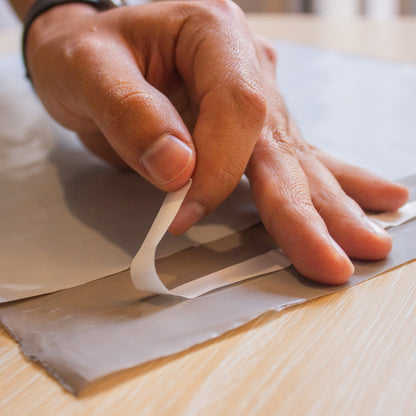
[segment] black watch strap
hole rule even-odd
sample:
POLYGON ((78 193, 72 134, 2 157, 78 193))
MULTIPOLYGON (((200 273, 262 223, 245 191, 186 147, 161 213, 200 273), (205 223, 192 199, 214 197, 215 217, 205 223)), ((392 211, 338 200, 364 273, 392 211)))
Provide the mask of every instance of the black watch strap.
POLYGON ((101 12, 107 10, 124 5, 125 5, 124 0, 55 0, 35 0, 25 17, 24 24, 24 29, 22 39, 22 52, 27 78, 30 79, 30 76, 26 60, 26 44, 28 32, 31 25, 38 16, 52 8, 59 5, 73 3, 78 3, 91 5, 101 12))

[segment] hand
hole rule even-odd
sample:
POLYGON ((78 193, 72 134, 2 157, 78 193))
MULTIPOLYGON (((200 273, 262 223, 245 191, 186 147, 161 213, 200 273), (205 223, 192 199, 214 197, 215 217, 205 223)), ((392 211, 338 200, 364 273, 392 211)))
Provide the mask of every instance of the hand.
POLYGON ((353 271, 353 266, 347 257, 365 260, 376 260, 385 258, 391 249, 392 241, 387 232, 366 217, 362 209, 378 211, 395 211, 408 200, 408 191, 405 187, 385 180, 363 169, 351 166, 326 154, 305 142, 284 104, 275 82, 276 55, 272 47, 265 40, 257 39, 257 46, 268 95, 268 113, 262 133, 255 147, 247 169, 255 201, 264 224, 299 272, 313 280, 329 284, 341 284, 346 282, 353 271))
POLYGON ((308 146, 303 140, 285 108, 275 83, 275 55, 264 40, 254 39, 248 30, 243 13, 230 1, 218 1, 169 2, 127 7, 99 13, 89 6, 76 4, 57 6, 39 17, 30 29, 27 46, 27 60, 35 89, 48 111, 58 122, 77 132, 88 148, 111 163, 129 166, 155 185, 168 192, 182 187, 192 174, 193 184, 182 208, 171 227, 172 232, 180 234, 223 201, 233 190, 244 172, 248 174, 257 206, 267 228, 301 273, 315 280, 336 284, 346 281, 353 270, 348 256, 367 259, 376 259, 386 256, 391 247, 391 239, 382 231, 373 229, 354 199, 366 209, 396 209, 408 199, 406 189, 341 163, 308 146), (342 188, 353 198, 347 197, 342 188))

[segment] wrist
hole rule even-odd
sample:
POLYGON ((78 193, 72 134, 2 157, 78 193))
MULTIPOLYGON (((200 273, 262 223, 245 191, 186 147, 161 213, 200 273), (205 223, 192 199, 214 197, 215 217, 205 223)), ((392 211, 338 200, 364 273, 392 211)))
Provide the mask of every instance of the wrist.
POLYGON ((26 31, 24 39, 23 50, 27 73, 28 75, 30 72, 30 64, 32 56, 36 53, 36 50, 53 36, 59 35, 66 27, 71 25, 71 22, 78 21, 82 18, 94 15, 99 12, 91 5, 79 3, 69 3, 57 5, 44 12, 35 18, 26 31))
POLYGON ((32 46, 37 44, 41 39, 46 37, 52 33, 56 33, 57 29, 62 28, 71 24, 72 19, 80 20, 79 18, 91 15, 97 14, 98 12, 94 7, 88 4, 78 3, 70 3, 66 4, 57 5, 42 13, 34 19, 27 31, 26 48, 28 51, 32 46))
POLYGON ((24 61, 26 68, 27 76, 30 80, 28 64, 28 58, 36 48, 45 38, 48 39, 49 35, 58 36, 65 28, 75 23, 79 24, 80 17, 90 16, 99 12, 114 8, 124 4, 124 0, 35 0, 26 15, 22 42, 22 48, 24 61))

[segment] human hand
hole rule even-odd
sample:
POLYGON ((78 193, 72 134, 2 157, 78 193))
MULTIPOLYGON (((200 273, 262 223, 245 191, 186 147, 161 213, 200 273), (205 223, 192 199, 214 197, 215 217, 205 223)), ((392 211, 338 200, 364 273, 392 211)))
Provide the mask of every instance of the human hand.
POLYGON ((265 226, 291 260, 298 271, 315 281, 332 284, 346 283, 354 269, 348 257, 365 260, 378 260, 387 256, 391 249, 392 241, 388 233, 366 217, 363 210, 378 211, 395 211, 408 200, 408 191, 405 187, 383 179, 364 169, 349 165, 327 154, 305 142, 285 106, 275 81, 276 54, 266 40, 258 39, 257 45, 268 98, 268 113, 261 136, 254 149, 247 171, 255 200, 265 226))
POLYGON ((75 4, 58 6, 36 19, 28 34, 27 61, 35 89, 49 112, 58 122, 77 132, 88 148, 103 158, 118 165, 128 165, 148 180, 165 191, 177 190, 193 175, 193 184, 182 208, 171 227, 172 232, 181 233, 224 200, 236 186, 246 168, 260 214, 267 228, 300 272, 312 279, 333 284, 345 282, 352 272, 352 266, 346 254, 356 258, 375 259, 385 257, 391 248, 391 239, 382 231, 375 231, 366 220, 359 206, 344 194, 341 187, 365 208, 384 210, 398 208, 407 198, 407 190, 341 163, 308 146, 303 140, 285 108, 275 82, 275 54, 264 41, 252 37, 240 10, 230 0, 197 2, 166 2, 116 9, 101 13, 88 6, 75 4))

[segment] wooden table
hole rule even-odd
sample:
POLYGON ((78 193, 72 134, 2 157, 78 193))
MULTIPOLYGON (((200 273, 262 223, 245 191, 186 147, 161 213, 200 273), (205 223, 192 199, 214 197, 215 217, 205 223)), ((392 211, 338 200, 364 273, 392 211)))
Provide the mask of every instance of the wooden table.
MULTIPOLYGON (((159 414, 210 415, 226 414, 343 415, 379 415, 416 414, 416 262, 412 262, 350 289, 292 308, 281 313, 269 313, 236 330, 187 351, 109 376, 91 386, 77 399, 67 393, 42 368, 24 359, 15 343, 3 329, 0 333, 0 415, 57 415, 136 414, 155 415, 159 414)), ((253 30, 268 36, 416 63, 416 19, 376 22, 363 20, 335 21, 306 17, 250 15, 249 19, 253 30)), ((0 36, 2 51, 15 49, 18 44, 15 32, 0 36)))

